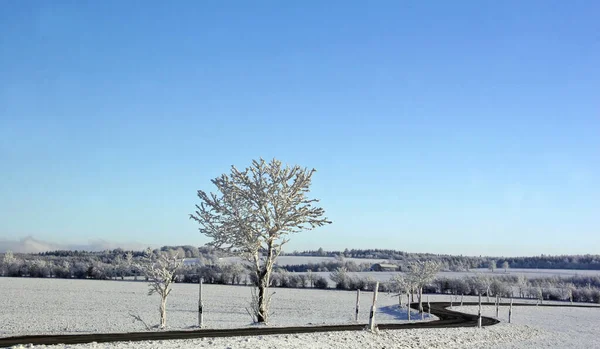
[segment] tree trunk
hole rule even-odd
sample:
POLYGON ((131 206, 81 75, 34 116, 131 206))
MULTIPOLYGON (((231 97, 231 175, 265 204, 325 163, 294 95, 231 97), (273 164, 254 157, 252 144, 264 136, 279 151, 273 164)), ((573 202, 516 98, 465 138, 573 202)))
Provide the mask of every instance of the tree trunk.
POLYGON ((273 254, 272 241, 268 246, 267 257, 265 261, 264 269, 260 270, 259 275, 258 286, 259 290, 258 297, 258 314, 256 314, 257 322, 260 323, 266 323, 268 319, 269 303, 268 289, 269 285, 272 268, 274 261, 273 254))
POLYGON ((424 288, 420 287, 418 289, 418 295, 419 309, 419 313, 423 313, 422 296, 423 289, 424 288))
POLYGON ((257 322, 260 323, 266 323, 267 319, 267 304, 266 306, 267 298, 267 292, 268 288, 266 283, 267 281, 263 279, 259 281, 259 287, 258 285, 259 290, 258 297, 258 314, 256 314, 257 322))
POLYGON ((166 326, 166 304, 167 298, 165 297, 161 297, 160 312, 160 328, 163 328, 163 330, 166 326))

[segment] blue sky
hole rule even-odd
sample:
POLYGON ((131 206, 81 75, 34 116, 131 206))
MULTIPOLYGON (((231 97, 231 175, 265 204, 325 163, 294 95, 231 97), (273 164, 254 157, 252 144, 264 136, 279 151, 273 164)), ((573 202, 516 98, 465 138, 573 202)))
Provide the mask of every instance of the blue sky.
POLYGON ((196 189, 213 190, 210 179, 229 171, 231 164, 243 168, 259 157, 317 168, 312 191, 335 224, 295 236, 287 249, 390 248, 409 251, 477 255, 518 255, 600 253, 600 3, 593 1, 393 1, 361 2, 346 1, 258 2, 178 1, 174 3, 143 1, 1 1, 0 11, 0 238, 15 239, 31 236, 45 241, 77 243, 98 239, 149 244, 202 244, 206 242, 188 216, 194 209, 196 189))

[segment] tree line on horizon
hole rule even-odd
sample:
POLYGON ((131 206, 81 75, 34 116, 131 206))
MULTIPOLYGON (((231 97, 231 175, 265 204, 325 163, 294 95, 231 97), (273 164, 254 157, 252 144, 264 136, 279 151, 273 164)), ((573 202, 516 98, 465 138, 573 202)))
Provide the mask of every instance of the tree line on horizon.
MULTIPOLYGON (((461 278, 446 277, 442 271, 435 277, 422 283, 423 293, 431 293, 461 295, 474 295, 528 298, 543 300, 555 300, 600 303, 600 276, 542 277, 528 278, 500 272, 493 274, 472 273, 473 275, 461 278)), ((142 263, 149 250, 142 252, 112 250, 102 252, 68 254, 63 251, 29 255, 6 253, 0 258, 0 275, 8 277, 24 277, 111 280, 119 280, 132 277, 140 281, 148 281, 145 275, 135 267, 142 263), (31 259, 20 259, 24 256, 34 257, 31 259)), ((369 264, 357 264, 354 260, 339 259, 313 264, 312 268, 305 272, 295 272, 282 267, 275 269, 269 283, 269 287, 282 288, 305 288, 373 291, 376 281, 372 276, 356 274, 369 264)), ((181 265, 176 272, 174 282, 185 283, 198 283, 201 277, 206 284, 241 285, 254 285, 257 281, 256 277, 246 265, 241 263, 225 263, 219 262, 220 251, 207 249, 198 253, 199 264, 181 265)), ((396 276, 379 284, 379 292, 401 292, 396 276)), ((152 254, 173 258, 181 253, 180 245, 152 250, 152 254)))
POLYGON ((282 253, 282 255, 289 256, 353 258, 376 259, 388 260, 393 263, 398 264, 398 261, 409 262, 415 260, 434 260, 443 264, 442 270, 453 271, 466 271, 470 269, 486 268, 489 269, 501 269, 506 261, 511 268, 534 269, 560 269, 583 270, 600 270, 600 255, 587 254, 583 255, 547 255, 518 257, 470 256, 443 254, 421 253, 411 253, 397 250, 387 249, 346 249, 343 251, 324 251, 321 247, 318 250, 296 251, 289 253, 282 253), (489 265, 494 262, 497 263, 493 266, 489 265))
MULTIPOLYGON (((285 269, 291 272, 322 271, 331 271, 343 266, 352 271, 368 271, 370 264, 366 263, 345 264, 339 262, 345 258, 381 259, 400 266, 405 265, 415 260, 433 260, 441 263, 441 271, 466 271, 483 268, 492 269, 503 269, 505 265, 511 268, 530 269, 600 270, 600 255, 560 255, 556 256, 546 255, 526 257, 483 257, 459 256, 424 253, 410 253, 401 251, 385 249, 346 249, 342 251, 327 251, 319 250, 287 253, 281 253, 286 256, 323 257, 331 257, 335 260, 316 263, 311 262, 300 264, 279 266, 279 269, 285 269)), ((67 250, 50 251, 38 253, 20 253, 12 254, 27 264, 34 260, 42 260, 48 263, 58 264, 59 258, 68 258, 71 264, 80 263, 113 265, 121 263, 129 252, 133 258, 143 257, 144 251, 125 250, 118 248, 113 250, 97 251, 67 250)), ((165 246, 154 249, 154 253, 162 252, 197 259, 202 263, 209 261, 217 263, 219 258, 235 255, 207 246, 196 247, 189 245, 165 246)), ((109 279, 115 272, 106 272, 109 279)))

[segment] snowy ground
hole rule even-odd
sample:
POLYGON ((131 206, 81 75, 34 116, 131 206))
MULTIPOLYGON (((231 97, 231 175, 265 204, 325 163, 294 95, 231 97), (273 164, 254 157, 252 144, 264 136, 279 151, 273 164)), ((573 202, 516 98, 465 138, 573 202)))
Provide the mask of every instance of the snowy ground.
POLYGON ((510 331, 500 328, 493 328, 480 330, 475 328, 392 330, 382 331, 376 334, 365 331, 355 332, 337 332, 306 334, 276 335, 249 337, 212 338, 184 340, 132 342, 110 343, 96 343, 62 346, 35 346, 27 348, 39 348, 56 349, 60 348, 83 349, 111 348, 118 349, 152 349, 216 348, 255 349, 261 348, 294 349, 298 348, 307 349, 315 348, 326 349, 347 349, 418 348, 479 349, 488 348, 490 344, 494 345, 528 340, 539 335, 537 330, 520 327, 515 327, 510 331))
MULTIPOLYGON (((534 330, 537 334, 521 341, 500 343, 488 346, 491 348, 497 349, 544 348, 600 348, 600 343, 597 330, 600 326, 600 306, 596 309, 582 308, 552 308, 531 306, 533 307, 513 307, 513 312, 511 324, 506 323, 508 314, 508 307, 502 307, 500 317, 503 323, 496 325, 499 329, 509 329, 516 326, 528 330, 534 330)), ((494 306, 484 306, 481 313, 485 316, 495 317, 496 311, 494 306)), ((477 313, 479 307, 456 307, 455 310, 473 314, 477 313)))
MULTIPOLYGON (((0 278, 0 330, 0 337, 22 335, 72 333, 117 332, 145 331, 144 323, 135 320, 130 314, 138 316, 151 326, 159 322, 158 316, 159 296, 147 296, 147 284, 142 282, 17 278, 0 278)), ((356 299, 356 292, 330 290, 273 288, 271 326, 293 326, 353 323, 356 299)), ((251 288, 242 286, 203 285, 204 325, 208 328, 226 328, 250 326, 251 319, 246 311, 251 295, 251 288)), ((167 305, 167 325, 171 330, 190 329, 197 325, 198 286, 193 284, 175 284, 167 305)), ((398 308, 398 299, 381 292, 378 299, 378 310, 377 319, 382 322, 406 322, 406 311, 398 308)), ((367 322, 373 292, 361 292, 359 321, 363 324, 367 322)), ((412 320, 418 316, 413 312, 412 320)))
MULTIPOLYGON (((533 307, 514 307, 512 324, 506 324, 508 307, 502 307, 500 315, 501 324, 482 329, 472 328, 393 330, 373 334, 365 331, 309 334, 160 341, 90 344, 46 347, 50 349, 66 348, 78 349, 107 348, 125 349, 136 348, 304 348, 492 348, 496 349, 555 348, 600 348, 595 331, 600 325, 600 309, 533 307)), ((20 334, 142 331, 144 326, 137 322, 133 322, 128 313, 135 312, 151 323, 156 323, 158 302, 155 296, 147 297, 145 283, 83 280, 21 279, 0 278, 0 307, 5 310, 0 314, 0 337, 20 334)), ((351 322, 356 294, 352 292, 305 290, 275 289, 273 326, 351 322)), ((249 289, 245 287, 206 285, 205 290, 206 326, 214 328, 249 326, 249 318, 243 309, 250 295, 249 289)), ((196 324, 197 289, 195 285, 177 284, 169 301, 168 323, 172 329, 188 328, 196 324)), ((395 298, 380 294, 378 322, 402 321, 406 314, 398 311, 395 298)), ((366 321, 372 293, 363 293, 361 319, 366 321)), ((462 307, 454 306, 455 310, 476 313, 478 307, 462 307)), ((495 307, 484 306, 484 315, 495 317, 495 307)), ((449 301, 450 296, 432 296, 429 301, 449 301)), ((464 301, 474 301, 476 297, 465 297, 464 301)), ((455 298, 456 306, 460 302, 455 298)))

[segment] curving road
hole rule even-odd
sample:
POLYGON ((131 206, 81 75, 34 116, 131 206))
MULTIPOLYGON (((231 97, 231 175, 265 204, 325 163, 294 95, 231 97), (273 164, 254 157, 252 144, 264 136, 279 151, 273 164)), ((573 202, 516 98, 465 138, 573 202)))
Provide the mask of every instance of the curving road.
MULTIPOLYGON (((142 341, 151 340, 193 339, 198 338, 266 335, 279 334, 291 334, 336 331, 359 331, 365 329, 366 324, 351 324, 347 325, 315 326, 291 327, 262 327, 227 329, 205 329, 182 331, 140 332, 128 333, 110 333, 63 335, 45 335, 10 337, 0 338, 0 347, 8 347, 21 344, 49 345, 58 344, 78 344, 96 342, 142 341)), ((451 304, 448 302, 431 302, 431 313, 439 318, 439 320, 425 322, 397 324, 399 323, 380 324, 376 325, 380 330, 395 329, 438 328, 467 327, 477 327, 477 315, 467 314, 447 309, 451 304)), ((496 319, 482 316, 482 326, 489 326, 500 322, 496 319)), ((475 302, 466 302, 462 305, 468 306, 479 305, 475 302)), ((570 305, 539 305, 553 307, 567 307, 570 305)), ((535 304, 513 304, 513 306, 535 306, 535 304)), ((418 309, 418 303, 412 303, 411 308, 418 309)), ((428 308, 426 303, 422 304, 427 313, 428 308)), ((577 306, 581 307, 592 307, 600 309, 598 306, 577 306)), ((482 305, 494 305, 494 303, 482 303, 482 305)), ((509 304, 502 303, 501 307, 509 304)))

